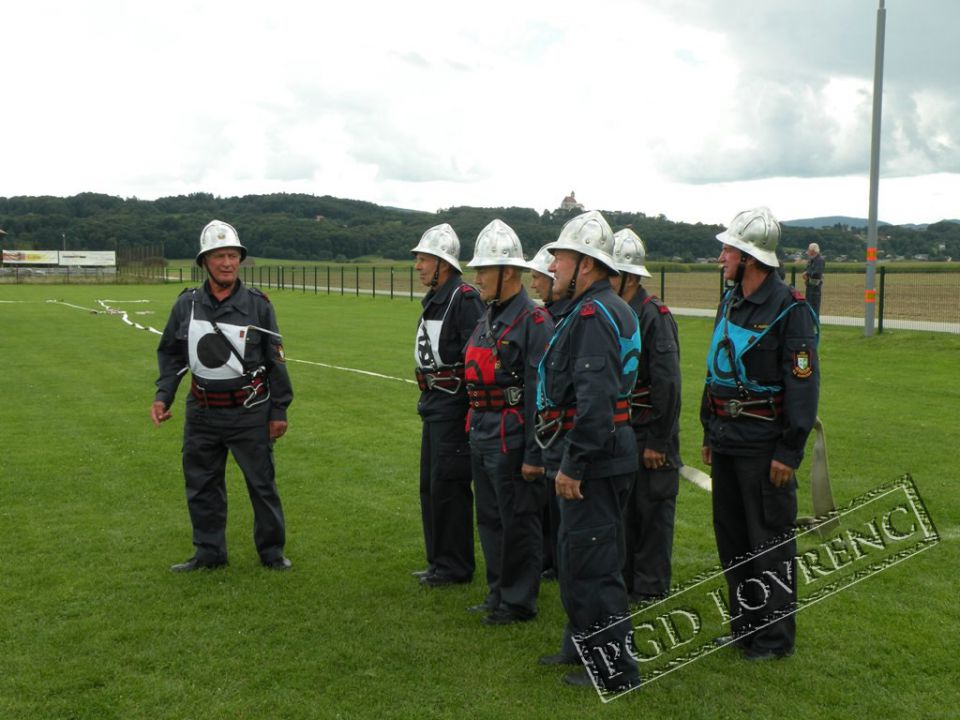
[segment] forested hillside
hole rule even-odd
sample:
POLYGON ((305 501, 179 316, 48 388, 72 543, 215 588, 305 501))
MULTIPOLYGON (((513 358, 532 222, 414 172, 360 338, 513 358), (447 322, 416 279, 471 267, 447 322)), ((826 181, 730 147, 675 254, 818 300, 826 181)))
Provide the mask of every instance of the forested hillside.
MULTIPOLYGON (((543 244, 555 239, 564 222, 578 211, 536 211, 532 209, 454 207, 431 213, 392 208, 361 201, 300 194, 278 194, 223 198, 204 193, 162 198, 152 201, 88 193, 67 197, 0 197, 0 241, 6 249, 122 250, 147 246, 162 247, 165 258, 191 257, 196 253, 200 230, 212 217, 234 223, 251 255, 292 260, 351 260, 365 255, 404 260, 425 229, 442 221, 452 224, 462 241, 461 258, 471 258, 474 239, 485 224, 497 216, 516 230, 528 256, 543 244)), ((637 212, 603 211, 614 230, 630 226, 647 242, 649 259, 689 261, 716 256, 718 249, 715 237, 721 226, 682 223, 637 212)), ((960 256, 960 225, 942 221, 922 230, 893 226, 881 228, 880 249, 885 256, 926 254, 931 259, 960 256)), ((864 231, 839 224, 824 229, 785 227, 781 251, 785 256, 804 250, 809 242, 818 242, 827 258, 863 259, 865 251, 864 231)))

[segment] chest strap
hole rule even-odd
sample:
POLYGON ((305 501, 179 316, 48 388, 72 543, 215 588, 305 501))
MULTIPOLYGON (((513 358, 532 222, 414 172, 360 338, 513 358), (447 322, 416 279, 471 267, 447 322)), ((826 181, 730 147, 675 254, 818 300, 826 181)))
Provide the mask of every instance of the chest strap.
POLYGON ((518 386, 510 386, 504 387, 467 384, 467 393, 470 407, 478 411, 499 410, 520 405, 523 398, 523 388, 518 386))

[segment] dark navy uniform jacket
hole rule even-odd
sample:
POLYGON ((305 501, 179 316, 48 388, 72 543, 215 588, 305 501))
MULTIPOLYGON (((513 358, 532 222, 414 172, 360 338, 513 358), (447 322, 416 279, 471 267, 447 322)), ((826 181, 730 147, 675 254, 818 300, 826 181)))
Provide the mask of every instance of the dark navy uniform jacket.
POLYGON ((825 268, 825 260, 821 254, 818 254, 813 257, 808 259, 808 261, 804 271, 807 275, 807 280, 820 280, 822 281, 825 268))
MULTIPOLYGON (((463 282, 460 275, 454 273, 443 285, 430 290, 422 300, 423 309, 419 323, 415 350, 417 367, 427 372, 462 365, 465 346, 485 308, 475 288, 463 282)), ((461 383, 459 390, 453 395, 437 389, 423 391, 418 402, 418 411, 423 420, 433 421, 463 418, 467 409, 466 383, 461 383)))
POLYGON ((802 295, 788 287, 774 272, 770 272, 757 290, 745 299, 739 285, 726 293, 719 307, 715 323, 714 345, 708 355, 708 369, 700 415, 705 434, 703 443, 716 452, 734 455, 759 456, 772 453, 772 458, 796 469, 803 459, 805 442, 816 420, 819 392, 818 328, 812 312, 802 295), (738 389, 720 381, 714 371, 717 361, 729 368, 728 356, 715 348, 726 309, 730 306, 729 325, 742 329, 746 349, 741 356, 746 378, 740 378, 762 391, 750 391, 750 395, 759 397, 782 393, 782 408, 773 421, 742 416, 735 418, 721 416, 711 411, 710 394, 722 399, 742 397, 738 389))
POLYGON ((483 411, 470 407, 469 426, 471 447, 480 453, 503 452, 508 449, 525 448, 523 462, 535 466, 542 466, 541 450, 535 439, 537 367, 554 329, 553 319, 547 311, 534 303, 523 288, 505 303, 488 307, 490 314, 489 327, 483 318, 479 321, 468 343, 467 351, 466 380, 479 386, 518 387, 523 389, 521 405, 511 408, 483 411), (495 339, 497 344, 496 353, 492 351, 495 339))
MULTIPOLYGON (((270 389, 269 420, 286 420, 287 409, 293 398, 292 387, 285 363, 281 338, 246 326, 253 325, 279 334, 275 313, 272 305, 266 295, 256 288, 246 286, 238 279, 231 295, 221 302, 217 301, 209 291, 207 283, 199 288, 185 289, 176 299, 157 349, 160 375, 156 382, 157 389, 155 400, 161 400, 169 407, 173 404, 179 385, 190 366, 189 337, 191 318, 201 321, 213 321, 220 325, 244 328, 242 351, 244 370, 253 370, 261 366, 265 367, 270 389)), ((205 381, 195 378, 212 390, 221 391, 240 388, 247 384, 248 380, 238 377, 232 380, 205 381)), ((211 338, 210 345, 222 352, 223 366, 234 361, 222 338, 211 338)), ((236 418, 235 410, 246 411, 243 407, 206 411, 211 417, 218 413, 234 413, 230 416, 236 418)))
POLYGON ((618 400, 627 399, 635 384, 640 343, 637 316, 624 301, 613 292, 608 279, 595 281, 579 298, 562 307, 556 316, 556 331, 540 364, 538 388, 538 409, 576 407, 572 428, 553 442, 543 453, 548 468, 556 468, 575 480, 589 480, 634 472, 639 467, 635 435, 629 424, 614 425, 615 406, 618 400))
POLYGON ((667 306, 641 286, 629 304, 639 317, 642 346, 637 379, 637 388, 649 388, 649 395, 638 402, 653 406, 649 408, 633 408, 631 421, 637 436, 638 452, 642 453, 645 448, 665 454, 674 466, 680 466, 679 445, 679 418, 681 399, 681 375, 679 361, 679 345, 677 325, 667 306))

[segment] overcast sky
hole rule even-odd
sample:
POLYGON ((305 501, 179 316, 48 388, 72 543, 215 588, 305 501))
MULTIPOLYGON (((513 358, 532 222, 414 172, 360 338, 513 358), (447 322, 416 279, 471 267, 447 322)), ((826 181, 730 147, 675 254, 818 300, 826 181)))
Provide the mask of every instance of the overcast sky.
MULTIPOLYGON (((428 211, 455 205, 555 208, 570 190, 589 208, 662 213, 674 220, 726 223, 740 209, 766 203, 780 219, 830 215, 867 216, 874 45, 878 0, 645 0, 433 2, 342 1, 184 2, 15 0, 0 8, 3 101, 0 140, 0 195, 67 195, 88 191, 148 199, 200 191, 225 196, 279 192, 324 194, 428 211)), ((960 215, 960 0, 887 0, 880 218, 891 223, 930 222, 960 215)))

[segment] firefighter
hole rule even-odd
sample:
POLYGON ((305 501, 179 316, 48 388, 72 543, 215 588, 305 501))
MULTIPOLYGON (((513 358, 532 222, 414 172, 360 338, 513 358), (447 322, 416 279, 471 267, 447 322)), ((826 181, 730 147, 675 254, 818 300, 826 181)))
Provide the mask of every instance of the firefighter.
POLYGON ((676 502, 679 486, 679 417, 681 401, 681 380, 677 324, 667 306, 643 287, 641 279, 652 277, 645 266, 645 247, 640 237, 629 228, 614 234, 614 259, 620 272, 619 295, 638 314, 642 346, 636 386, 631 394, 631 423, 635 432, 640 460, 635 486, 629 498, 624 519, 626 544, 625 583, 632 602, 642 602, 663 596, 669 591, 676 502))
POLYGON ((284 555, 285 537, 284 515, 275 480, 273 445, 287 431, 287 411, 293 396, 273 306, 261 290, 244 285, 238 277, 239 267, 247 253, 233 226, 215 219, 203 228, 196 263, 207 271, 208 278, 200 288, 185 289, 175 301, 157 350, 159 369, 155 399, 149 412, 156 427, 172 417, 171 409, 178 387, 188 369, 191 374, 190 391, 186 403, 182 456, 187 504, 193 528, 194 557, 170 568, 177 573, 224 566, 228 561, 225 534, 227 503, 224 474, 228 449, 232 453, 244 475, 254 514, 254 541, 262 564, 269 569, 286 570, 292 565, 284 555))
MULTIPOLYGON (((552 253, 545 247, 541 247, 527 265, 531 272, 531 287, 538 296, 551 316, 561 308, 564 301, 555 300, 553 295, 554 285, 554 275, 549 269, 554 260, 552 253)), ((543 529, 543 563, 542 580, 553 581, 557 579, 556 557, 557 535, 559 523, 559 509, 555 494, 550 492, 543 513, 542 521, 543 529)))
MULTIPOLYGON (((555 276, 555 294, 569 298, 569 302, 556 317, 556 330, 538 367, 538 412, 537 435, 560 505, 560 523, 558 547, 560 594, 568 620, 560 653, 539 658, 542 665, 577 665, 581 659, 573 640, 581 638, 580 652, 599 672, 598 681, 610 691, 639 684, 639 673, 629 641, 629 622, 619 622, 628 612, 628 598, 623 579, 624 547, 622 516, 638 465, 636 438, 629 424, 629 396, 636 382, 640 344, 637 316, 613 291, 608 276, 617 274, 613 257, 613 233, 601 213, 591 210, 572 219, 563 226, 557 241, 547 246, 556 258, 550 268, 555 276)), ((565 683, 589 687, 591 680, 584 671, 565 674, 565 683)))
POLYGON ((788 287, 774 271, 778 263, 775 252, 782 229, 768 208, 762 207, 739 213, 717 238, 722 244, 719 260, 725 280, 731 286, 720 301, 707 362, 707 372, 700 413, 704 434, 701 459, 711 467, 714 528, 718 552, 728 583, 732 635, 721 642, 734 641, 748 660, 764 660, 787 657, 794 652, 796 587, 794 526, 797 518, 796 471, 803 459, 805 443, 816 419, 819 392, 818 329, 815 315, 800 293, 788 287))
POLYGON ((417 408, 422 420, 420 463, 420 501, 427 567, 414 573, 422 585, 432 587, 471 582, 474 570, 473 507, 469 443, 465 425, 467 405, 463 350, 485 307, 475 288, 462 282, 459 261, 459 239, 451 226, 445 223, 428 229, 411 251, 415 258, 415 268, 422 283, 429 289, 422 301, 423 310, 418 324, 414 348, 416 375, 421 392, 417 408))
POLYGON ((479 233, 470 267, 476 269, 476 285, 487 308, 467 343, 464 371, 469 401, 468 419, 478 530, 486 565, 488 593, 484 601, 470 610, 486 612, 485 625, 504 625, 531 620, 536 616, 542 560, 542 534, 541 515, 546 503, 547 487, 541 453, 535 438, 537 365, 554 328, 549 313, 531 300, 522 285, 522 274, 527 266, 518 237, 509 226, 496 218, 479 233))

